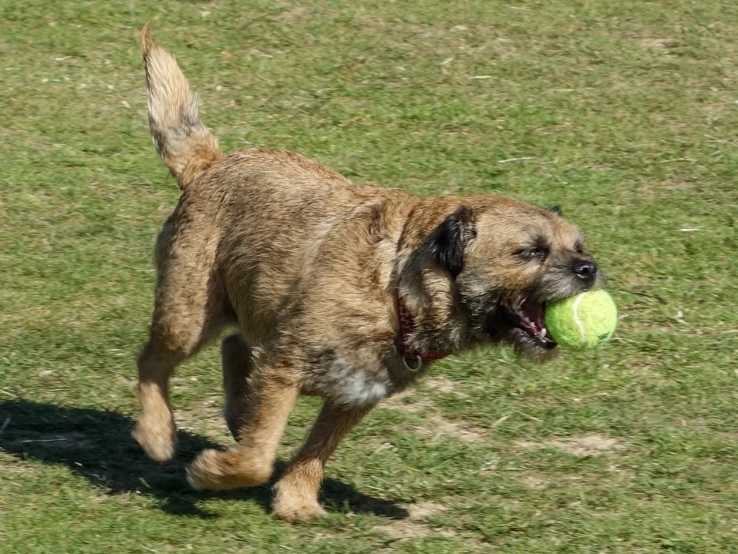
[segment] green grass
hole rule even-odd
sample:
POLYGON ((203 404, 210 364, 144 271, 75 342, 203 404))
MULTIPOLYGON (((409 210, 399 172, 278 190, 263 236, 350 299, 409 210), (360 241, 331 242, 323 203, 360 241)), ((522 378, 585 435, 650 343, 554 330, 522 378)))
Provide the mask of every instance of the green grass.
MULTIPOLYGON (((0 550, 7 552, 304 552, 715 553, 738 552, 738 415, 738 336, 736 254, 738 247, 738 104, 738 4, 729 0, 674 1, 502 0, 311 1, 194 1, 0 0, 0 427, 0 512, 0 550), (287 525, 269 515, 269 487, 223 494, 191 492, 183 478, 183 466, 207 443, 229 443, 218 413, 221 397, 217 348, 182 366, 172 387, 181 426, 178 458, 163 467, 147 460, 127 436, 136 411, 133 358, 146 336, 154 279, 151 256, 155 235, 179 193, 148 139, 137 30, 150 19, 157 39, 171 48, 203 99, 202 115, 227 150, 267 146, 301 151, 361 182, 374 182, 422 194, 498 192, 543 205, 559 204, 586 232, 623 314, 616 340, 592 354, 567 354, 544 366, 515 360, 502 349, 443 360, 410 396, 376 411, 343 443, 328 469, 324 494, 330 515, 311 524, 287 525)), ((281 451, 283 461, 297 447, 318 406, 306 400, 295 412, 281 451)))

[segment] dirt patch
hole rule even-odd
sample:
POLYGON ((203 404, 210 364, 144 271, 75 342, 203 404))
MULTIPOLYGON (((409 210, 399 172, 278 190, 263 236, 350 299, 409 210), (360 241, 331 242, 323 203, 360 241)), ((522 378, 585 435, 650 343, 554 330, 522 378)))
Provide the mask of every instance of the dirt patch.
POLYGON ((434 436, 437 434, 442 434, 468 443, 477 442, 484 440, 484 429, 480 427, 472 425, 460 425, 437 415, 431 415, 426 420, 426 424, 422 427, 413 427, 414 431, 421 435, 430 436, 434 436))
POLYGON ((465 398, 469 396, 464 393, 457 391, 458 384, 452 380, 442 376, 434 376, 436 377, 431 377, 423 381, 423 386, 427 389, 435 392, 436 391, 445 394, 453 394, 461 398, 465 398))
POLYGON ((196 433, 202 433, 209 438, 220 441, 227 440, 230 436, 223 416, 223 412, 219 402, 214 399, 210 399, 200 403, 193 407, 187 410, 174 410, 174 416, 178 429, 196 433))
POLYGON ((425 520, 430 517, 446 510, 448 508, 442 504, 431 502, 422 502, 415 504, 408 504, 401 506, 408 511, 409 515, 407 519, 398 521, 388 524, 374 527, 374 529, 397 541, 402 541, 434 535, 449 537, 455 536, 456 533, 450 529, 443 529, 437 530, 428 525, 425 520))
POLYGON ((550 484, 547 480, 537 477, 529 476, 522 479, 522 482, 531 489, 536 490, 544 490, 549 488, 550 484))
POLYGON ((671 48, 673 48, 676 44, 676 40, 669 38, 640 38, 633 41, 645 48, 666 52, 671 48))
POLYGON ((417 413, 434 409, 433 405, 429 401, 420 399, 415 401, 410 401, 413 391, 409 389, 390 397, 382 402, 379 406, 380 408, 400 410, 410 413, 417 413))
POLYGON ((409 426, 412 431, 424 436, 433 436, 441 434, 466 442, 478 442, 484 440, 485 430, 480 427, 469 424, 457 424, 437 414, 438 409, 430 401, 423 399, 412 402, 407 401, 410 393, 406 391, 390 398, 384 402, 380 406, 386 409, 402 410, 408 413, 422 413, 433 414, 424 417, 423 426, 413 425, 409 426))
POLYGON ((410 540, 416 538, 428 536, 432 534, 432 530, 424 525, 405 520, 385 525, 375 526, 374 529, 386 535, 390 538, 397 541, 410 540))
POLYGON ((448 508, 442 504, 428 501, 429 502, 420 502, 420 503, 404 505, 403 507, 408 511, 410 519, 415 521, 427 519, 429 517, 445 511, 448 508))
POLYGON ((563 451, 576 456, 593 456, 607 454, 623 447, 617 440, 597 434, 578 437, 573 437, 553 439, 545 442, 521 441, 517 443, 518 448, 531 449, 552 448, 563 451))

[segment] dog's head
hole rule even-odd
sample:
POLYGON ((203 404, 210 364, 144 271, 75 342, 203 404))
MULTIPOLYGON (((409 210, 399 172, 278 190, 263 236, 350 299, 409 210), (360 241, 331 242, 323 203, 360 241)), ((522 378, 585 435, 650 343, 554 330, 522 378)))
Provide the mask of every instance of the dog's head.
MULTIPOLYGON (((513 345, 519 352, 536 357, 544 357, 557 346, 545 328, 544 313, 547 304, 597 287, 603 279, 595 261, 585 250, 584 237, 577 227, 564 220, 557 208, 549 210, 499 197, 468 198, 447 210, 442 219, 415 250, 416 266, 421 272, 422 289, 430 305, 446 305, 447 309, 429 309, 425 322, 429 341, 446 341, 446 345, 464 347, 466 342, 503 342, 513 345), (466 333, 458 333, 458 326, 464 326, 466 333)), ((422 341, 422 331, 417 337, 422 341)))

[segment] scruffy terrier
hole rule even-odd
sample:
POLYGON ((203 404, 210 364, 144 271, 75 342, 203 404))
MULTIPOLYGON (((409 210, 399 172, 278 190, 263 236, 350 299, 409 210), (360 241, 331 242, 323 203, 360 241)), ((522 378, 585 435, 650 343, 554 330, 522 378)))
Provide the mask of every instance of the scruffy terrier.
POLYGON ((225 155, 198 116, 197 99, 171 53, 151 40, 146 27, 142 34, 151 133, 156 149, 183 191, 180 200, 158 237, 154 256, 158 273, 150 337, 138 360, 141 414, 133 435, 153 460, 166 461, 174 455, 175 425, 168 399, 168 382, 174 368, 212 340, 227 326, 237 326, 239 331, 223 340, 222 355, 226 421, 238 444, 225 450, 204 450, 188 469, 188 480, 195 488, 226 489, 259 485, 271 479, 277 445, 298 395, 318 395, 326 401, 306 441, 275 486, 274 514, 292 522, 323 514, 317 499, 326 463, 345 434, 382 400, 414 383, 436 359, 481 345, 504 343, 538 359, 550 356, 557 344, 548 336, 542 316, 546 304, 596 287, 601 279, 593 258, 585 252, 582 235, 557 212, 496 196, 423 198, 377 186, 357 185, 325 166, 295 153, 273 150, 254 150, 225 155))

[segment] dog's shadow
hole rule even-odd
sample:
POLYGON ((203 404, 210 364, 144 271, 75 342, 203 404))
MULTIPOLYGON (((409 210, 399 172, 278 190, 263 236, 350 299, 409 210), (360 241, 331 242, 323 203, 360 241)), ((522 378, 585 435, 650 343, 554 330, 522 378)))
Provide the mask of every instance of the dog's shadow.
MULTIPOLYGON (((172 514, 209 518, 214 516, 196 506, 202 499, 217 498, 254 501, 269 511, 272 483, 257 487, 226 492, 196 491, 190 488, 184 477, 186 465, 204 448, 219 447, 201 436, 179 431, 177 455, 169 462, 161 465, 149 460, 129 435, 133 424, 130 419, 114 412, 91 409, 68 408, 22 400, 0 403, 0 448, 19 458, 67 466, 72 472, 85 478, 108 494, 138 494, 149 495, 158 499, 162 510, 172 514)), ((358 513, 370 513, 393 519, 404 519, 410 514, 393 501, 363 495, 351 486, 333 479, 327 479, 323 485, 321 501, 330 512, 348 510, 358 513)), ((279 462, 275 470, 275 479, 284 471, 286 463, 279 462)))

